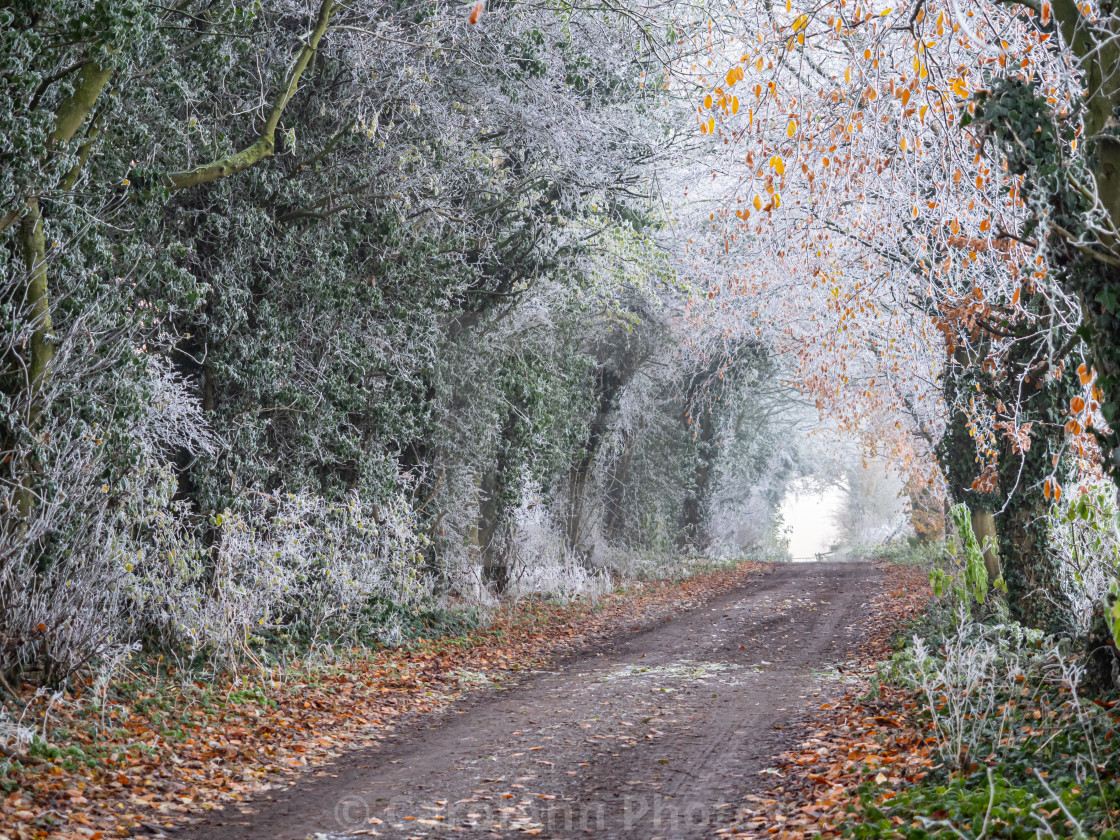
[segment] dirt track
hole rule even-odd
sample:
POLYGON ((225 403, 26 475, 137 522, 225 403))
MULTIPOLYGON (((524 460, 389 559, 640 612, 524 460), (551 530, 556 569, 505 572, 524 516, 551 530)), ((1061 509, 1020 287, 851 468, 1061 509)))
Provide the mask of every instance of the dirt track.
POLYGON ((797 734, 790 729, 820 690, 818 674, 849 658, 848 649, 862 633, 860 623, 880 576, 870 564, 807 564, 783 566, 752 584, 654 626, 570 658, 553 672, 530 675, 514 686, 472 693, 439 715, 420 718, 378 746, 356 752, 294 785, 231 811, 220 812, 175 837, 221 840, 367 836, 497 838, 521 836, 633 838, 642 840, 711 837, 714 828, 728 820, 744 795, 766 786, 770 757, 783 751, 797 734))

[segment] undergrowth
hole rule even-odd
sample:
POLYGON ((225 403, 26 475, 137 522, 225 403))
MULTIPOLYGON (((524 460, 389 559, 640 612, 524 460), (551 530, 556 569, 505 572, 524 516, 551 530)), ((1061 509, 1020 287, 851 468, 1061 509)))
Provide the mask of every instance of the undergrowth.
POLYGON ((931 570, 931 580, 942 594, 910 629, 910 638, 884 668, 880 678, 910 690, 915 700, 911 718, 937 760, 929 771, 896 791, 874 781, 860 787, 844 836, 867 840, 923 840, 927 838, 958 838, 962 840, 1024 840, 1038 838, 1120 838, 1120 754, 1114 734, 1120 715, 1115 689, 1086 684, 1086 665, 1090 652, 1083 643, 1029 629, 1009 619, 997 591, 989 591, 979 550, 965 519, 957 519, 961 533, 953 552, 931 570))
POLYGON ((1116 781, 1120 774, 1120 757, 1113 734, 1117 723, 1113 700, 1085 698, 1078 682, 1078 670, 1048 638, 1022 639, 1023 644, 995 649, 979 634, 971 637, 975 645, 930 654, 917 645, 902 654, 905 678, 926 702, 916 717, 942 761, 916 784, 892 796, 876 783, 866 783, 859 792, 861 820, 849 829, 848 836, 864 839, 957 837, 966 840, 986 838, 1117 838, 1119 798, 1116 781))

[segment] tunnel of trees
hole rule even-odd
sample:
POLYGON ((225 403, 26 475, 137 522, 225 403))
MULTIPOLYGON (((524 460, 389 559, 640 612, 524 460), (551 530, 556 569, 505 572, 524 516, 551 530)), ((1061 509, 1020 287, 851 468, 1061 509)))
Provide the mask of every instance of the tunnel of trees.
POLYGON ((916 541, 937 539, 950 504, 967 504, 993 579, 1002 578, 1014 617, 1054 631, 1084 628, 1116 580, 1108 550, 1085 561, 1083 527, 1113 546, 1120 191, 1116 15, 1101 7, 1088 16, 1071 3, 914 2, 892 11, 831 2, 810 13, 768 3, 499 0, 465 6, 440 0, 277 2, 17 0, 0 8, 0 678, 51 684, 143 645, 187 663, 231 664, 278 643, 398 638, 410 610, 435 599, 479 603, 543 592, 577 596, 688 558, 781 554, 778 508, 791 480, 825 472, 857 493, 853 462, 883 458, 904 487, 916 541))

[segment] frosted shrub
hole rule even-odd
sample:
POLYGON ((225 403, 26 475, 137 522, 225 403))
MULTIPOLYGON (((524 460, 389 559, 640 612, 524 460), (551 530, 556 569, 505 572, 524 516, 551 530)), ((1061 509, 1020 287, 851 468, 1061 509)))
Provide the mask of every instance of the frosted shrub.
POLYGON ((986 625, 970 620, 962 609, 955 630, 947 636, 940 650, 933 651, 925 640, 918 636, 913 637, 912 649, 896 661, 905 684, 920 691, 932 721, 932 733, 944 758, 958 766, 967 765, 969 756, 986 755, 997 749, 1012 727, 1014 705, 1003 701, 1023 684, 1050 678, 1054 673, 1055 664, 1065 662, 1056 645, 1041 632, 1025 628, 1016 623, 986 625))
POLYGON ((353 496, 338 505, 305 493, 274 497, 259 494, 247 497, 239 507, 214 517, 219 539, 207 554, 182 542, 169 529, 163 544, 154 547, 157 562, 146 564, 147 573, 135 590, 146 593, 155 625, 175 647, 231 663, 253 655, 250 645, 267 634, 325 642, 383 631, 373 610, 379 598, 407 607, 428 594, 429 586, 421 568, 423 539, 417 532, 408 502, 402 495, 379 507, 353 496))
POLYGON ((6 511, 27 510, 22 519, 8 518, 0 532, 0 675, 28 677, 49 684, 61 682, 74 671, 112 658, 128 647, 139 626, 127 612, 129 580, 141 545, 181 526, 182 511, 169 504, 176 488, 169 461, 173 453, 203 454, 212 441, 186 382, 157 357, 139 358, 126 339, 98 345, 108 313, 93 308, 60 335, 54 358, 55 372, 37 407, 27 401, 9 400, 7 422, 16 427, 3 460, 25 466, 0 477, 0 504, 6 511), (112 371, 107 362, 132 357, 127 377, 112 371))
MULTIPOLYGON (((8 707, 0 704, 0 749, 0 759, 3 759, 4 754, 20 753, 25 751, 27 746, 31 744, 35 733, 31 727, 23 724, 19 719, 14 719, 8 707)), ((0 760, 1 769, 4 761, 0 760)))
POLYGON ((1082 493, 1070 494, 1050 519, 1050 549, 1059 559, 1060 585, 1072 608, 1069 618, 1075 632, 1083 636, 1090 633, 1094 614, 1106 599, 1120 577, 1120 512, 1117 507, 1115 486, 1108 481, 1085 487, 1082 493))
POLYGON ((524 500, 514 513, 505 546, 510 566, 510 574, 507 592, 514 599, 534 595, 546 595, 565 599, 577 597, 597 597, 611 590, 610 576, 605 570, 588 568, 578 553, 568 549, 564 534, 555 517, 531 487, 523 495, 524 500))
POLYGON ((693 564, 687 556, 668 547, 638 547, 620 546, 610 552, 605 561, 606 567, 624 580, 638 580, 675 579, 686 576, 693 564))
MULTIPOLYGON (((216 446, 187 383, 157 356, 145 360, 131 383, 106 375, 82 340, 90 325, 80 322, 55 355, 59 369, 81 372, 87 390, 130 421, 124 430, 107 430, 76 408, 73 395, 63 390, 51 395, 37 452, 42 493, 22 528, 0 530, 0 676, 21 676, 56 684, 78 669, 99 669, 105 677, 136 649, 137 639, 153 643, 183 663, 200 658, 231 664, 253 656, 249 643, 267 633, 319 640, 380 631, 379 616, 369 605, 380 598, 405 607, 427 592, 418 554, 422 546, 408 500, 401 495, 378 507, 354 495, 335 505, 306 494, 274 498, 246 490, 234 508, 209 521, 175 498, 178 488, 171 459, 185 452, 206 457, 216 446)), ((0 482, 10 509, 17 507, 22 485, 0 482)))
MULTIPOLYGON (((506 589, 502 594, 515 600, 533 595, 542 595, 569 598, 583 596, 594 597, 610 589, 610 577, 606 571, 594 567, 578 552, 568 548, 562 525, 562 516, 553 513, 540 490, 524 475, 519 504, 510 514, 507 523, 496 535, 489 551, 506 565, 506 589)), ((460 468, 445 490, 442 501, 444 507, 433 530, 441 576, 450 594, 473 605, 492 607, 499 601, 495 589, 484 580, 482 547, 478 545, 481 492, 477 476, 468 468, 460 468)))
POLYGON ((589 570, 574 553, 565 551, 538 557, 535 563, 520 563, 516 566, 507 591, 512 598, 517 599, 533 595, 542 595, 554 597, 564 600, 579 597, 595 599, 609 592, 612 587, 610 575, 604 570, 589 570))

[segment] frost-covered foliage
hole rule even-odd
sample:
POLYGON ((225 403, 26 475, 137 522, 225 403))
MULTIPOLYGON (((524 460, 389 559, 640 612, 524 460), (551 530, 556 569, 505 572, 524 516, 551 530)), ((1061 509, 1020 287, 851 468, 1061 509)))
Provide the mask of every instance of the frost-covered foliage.
POLYGON ((686 33, 705 29, 709 16, 703 4, 624 5, 494 0, 475 21, 457 2, 149 3, 54 1, 9 3, 0 13, 0 350, 0 676, 51 683, 146 644, 187 665, 260 661, 278 646, 399 638, 417 602, 451 593, 486 603, 502 596, 595 594, 648 555, 664 560, 750 546, 792 466, 761 386, 776 376, 763 346, 742 354, 725 384, 690 313, 696 292, 674 258, 682 234, 660 177, 671 157, 694 153, 686 33))
POLYGON ((1067 498, 1054 513, 1050 523, 1050 550, 1056 557, 1061 573, 1061 585, 1067 601, 1071 607, 1068 618, 1072 630, 1079 636, 1088 636, 1096 629, 1094 625, 1117 591, 1120 580, 1120 513, 1117 506, 1116 487, 1110 483, 1098 482, 1067 498))
POLYGON ((907 682, 921 692, 933 725, 933 734, 944 757, 955 764, 967 763, 969 756, 985 755, 998 748, 1011 727, 1013 706, 1000 706, 1002 698, 1016 691, 1028 677, 1033 681, 1052 674, 1062 655, 1041 632, 1028 630, 1017 624, 986 625, 973 621, 962 613, 956 627, 935 652, 922 637, 914 636, 908 657, 897 662, 907 682))
POLYGON ((954 836, 959 838, 1114 837, 1117 755, 1112 743, 1116 725, 1108 703, 1094 698, 1082 662, 1066 643, 1015 623, 981 624, 962 617, 935 627, 936 643, 915 638, 911 646, 894 659, 891 677, 918 692, 917 725, 937 751, 929 770, 888 797, 864 787, 862 819, 852 834, 861 838, 954 836))
POLYGON ((302 493, 278 497, 248 495, 237 508, 215 516, 216 542, 209 552, 173 539, 153 547, 133 565, 125 590, 134 598, 128 612, 173 649, 235 662, 251 652, 250 645, 278 635, 324 641, 376 638, 382 629, 372 608, 379 598, 410 606, 422 599, 428 586, 421 567, 423 539, 416 530, 411 509, 403 497, 376 508, 354 494, 335 504, 302 493))
POLYGON ((596 597, 610 590, 613 581, 608 571, 588 563, 569 543, 562 523, 546 506, 546 501, 530 488, 523 496, 523 502, 513 514, 504 549, 509 558, 510 572, 507 592, 514 598, 540 594, 546 594, 564 598, 578 597, 596 597))
POLYGON ((790 383, 875 452, 902 462, 928 486, 943 483, 950 500, 993 515, 1013 614, 1026 622, 1058 630, 1068 610, 1061 570, 1047 551, 1049 504, 1097 469, 1114 469, 1106 454, 1115 441, 1113 379, 1117 364, 1116 223, 1120 210, 1114 137, 1106 130, 1120 100, 1114 72, 1117 14, 1111 4, 1055 8, 1028 3, 932 2, 850 4, 844 1, 785 7, 747 0, 723 5, 706 32, 694 36, 695 124, 721 162, 701 154, 680 162, 676 212, 683 221, 677 259, 705 288, 691 310, 696 320, 720 325, 703 332, 710 353, 732 357, 738 348, 761 344, 786 363, 790 383))
POLYGON ((4 442, 6 470, 0 477, 4 521, 0 539, 0 671, 36 670, 47 680, 60 677, 126 644, 126 583, 136 555, 154 536, 176 531, 182 514, 171 501, 177 485, 169 459, 181 453, 201 457, 212 451, 213 440, 187 382, 160 359, 138 355, 130 330, 109 327, 120 314, 102 301, 96 301, 56 335, 52 375, 36 392, 11 394, 6 401, 8 427, 4 442))
POLYGON ((2 755, 9 756, 14 753, 21 753, 34 740, 34 729, 22 723, 18 718, 13 719, 13 712, 4 706, 0 706, 0 748, 4 748, 2 755))

